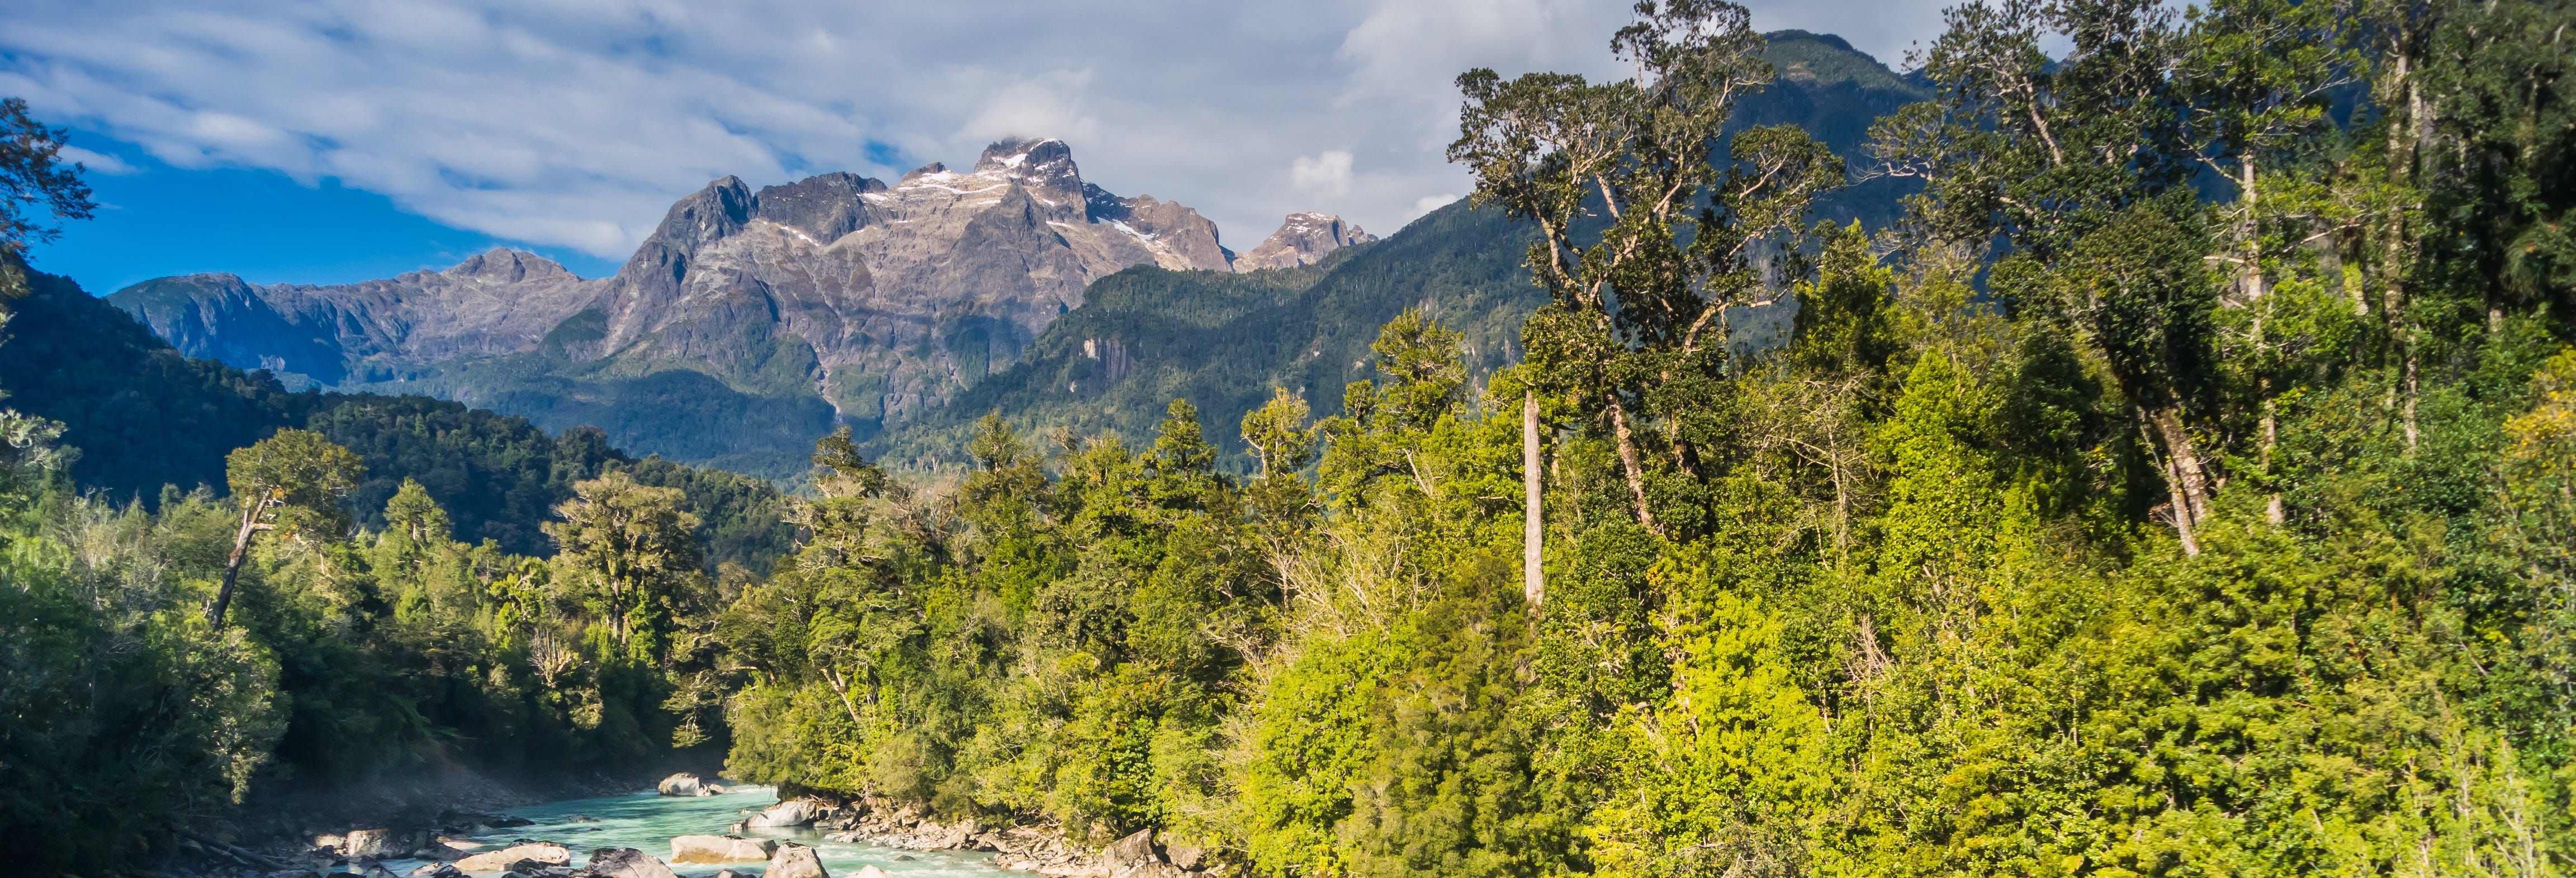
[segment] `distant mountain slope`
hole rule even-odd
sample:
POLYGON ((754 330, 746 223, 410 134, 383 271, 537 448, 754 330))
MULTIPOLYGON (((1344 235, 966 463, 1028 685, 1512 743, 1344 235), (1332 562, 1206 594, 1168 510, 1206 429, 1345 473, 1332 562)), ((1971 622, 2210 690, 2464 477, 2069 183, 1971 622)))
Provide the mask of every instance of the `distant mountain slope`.
POLYGON ((737 474, 624 455, 595 428, 550 435, 527 421, 428 397, 288 391, 267 372, 245 372, 212 360, 185 358, 123 311, 87 294, 66 278, 30 271, 28 295, 0 304, 9 317, 0 347, 0 405, 65 423, 64 444, 81 450, 70 473, 77 485, 117 500, 157 501, 164 488, 224 487, 226 454, 285 427, 311 428, 359 454, 368 471, 345 505, 363 523, 378 526, 384 505, 406 478, 417 479, 452 517, 458 540, 493 540, 512 553, 547 554, 552 548, 539 526, 570 495, 572 482, 622 468, 646 483, 683 488, 711 546, 710 563, 734 562, 760 570, 791 545, 795 530, 783 522, 785 499, 770 483, 737 474))
POLYGON ((1896 221, 1901 213, 1900 198, 1921 189, 1918 180, 1865 176, 1866 157, 1862 155, 1870 126, 1878 119, 1931 96, 1925 88, 1833 35, 1786 29, 1767 34, 1766 59, 1773 63, 1779 77, 1772 86, 1740 102, 1733 126, 1797 124, 1835 151, 1862 181, 1823 198, 1816 206, 1816 218, 1844 222, 1858 220, 1875 229, 1896 221))
POLYGON ((1029 432, 1068 427, 1078 434, 1112 430, 1133 441, 1148 438, 1170 399, 1187 398, 1200 408, 1207 435, 1228 449, 1241 451, 1236 422, 1279 386, 1299 392, 1321 416, 1339 412, 1345 385, 1373 375, 1368 347, 1383 324, 1408 307, 1419 307, 1463 333, 1471 366, 1479 375, 1516 358, 1519 324, 1546 298, 1519 269, 1529 238, 1495 211, 1470 209, 1463 201, 1435 211, 1383 241, 1340 251, 1317 265, 1237 275, 1137 267, 1095 282, 1084 306, 1059 319, 1031 345, 1023 362, 959 395, 946 409, 878 435, 868 447, 900 464, 917 467, 958 461, 975 420, 996 409, 1029 432))
MULTIPOLYGON (((755 191, 729 176, 680 201, 614 277, 587 281, 534 254, 497 249, 445 270, 339 286, 253 285, 224 273, 163 278, 134 285, 109 297, 188 354, 276 372, 289 386, 435 395, 526 417, 551 430, 600 425, 616 444, 782 479, 802 474, 810 440, 842 422, 870 430, 911 419, 1008 364, 1054 318, 1079 305, 1090 281, 1135 264, 1232 272, 1236 255, 1219 244, 1217 227, 1186 206, 1146 196, 1120 197, 1082 179, 1068 146, 1056 140, 1007 140, 989 147, 970 172, 927 164, 894 184, 837 172, 755 191)), ((1336 218, 1301 214, 1320 236, 1292 219, 1253 265, 1298 263, 1367 237, 1336 218)))
MULTIPOLYGON (((882 450, 929 460, 955 457, 962 425, 996 407, 1023 421, 1118 429, 1139 436, 1175 394, 1202 400, 1214 436, 1235 432, 1218 414, 1279 384, 1304 389, 1320 411, 1338 408, 1342 384, 1365 375, 1365 349, 1381 321, 1419 302, 1469 332, 1480 362, 1501 363, 1536 295, 1519 270, 1519 233, 1501 222, 1441 215, 1381 243, 1335 216, 1297 213, 1257 248, 1239 256, 1220 244, 1215 226, 1187 207, 1148 196, 1118 197, 1083 179, 1067 145, 1050 139, 996 142, 965 172, 928 164, 891 184, 842 172, 755 190, 729 176, 680 201, 615 277, 585 281, 532 254, 495 250, 451 269, 338 287, 258 286, 224 274, 150 280, 109 297, 188 353, 279 373, 290 386, 433 396, 522 417, 549 431, 597 425, 615 445, 774 479, 802 475, 813 438, 846 423, 882 450), (1095 349, 1073 362, 1070 345, 1086 339, 1095 349)), ((1735 125, 1798 123, 1853 162, 1873 120, 1925 95, 1920 87, 1834 36, 1782 30, 1769 36, 1778 82, 1741 102, 1735 125)), ((1887 224, 1913 181, 1873 178, 1822 200, 1817 218, 1887 224)))

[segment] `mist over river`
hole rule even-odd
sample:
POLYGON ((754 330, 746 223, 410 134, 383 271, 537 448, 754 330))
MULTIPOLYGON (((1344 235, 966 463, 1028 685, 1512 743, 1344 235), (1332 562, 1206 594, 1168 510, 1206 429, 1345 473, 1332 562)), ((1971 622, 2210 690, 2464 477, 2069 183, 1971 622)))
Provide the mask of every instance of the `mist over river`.
MULTIPOLYGON (((496 850, 520 839, 560 843, 573 851, 573 866, 586 865, 589 851, 601 848, 634 848, 667 861, 672 837, 696 834, 726 835, 733 823, 777 801, 772 787, 747 787, 720 795, 699 797, 663 796, 649 790, 630 794, 571 800, 508 810, 503 813, 535 821, 532 825, 446 836, 484 845, 473 852, 496 850)), ((978 878, 1000 874, 990 854, 955 851, 909 851, 825 841, 813 828, 747 829, 742 835, 790 841, 814 847, 828 870, 835 876, 847 875, 871 864, 898 878, 978 878)), ((762 874, 767 864, 758 861, 718 864, 670 864, 681 876, 710 876, 723 869, 750 874, 762 874)), ((427 860, 399 860, 382 864, 396 875, 407 875, 427 860)))

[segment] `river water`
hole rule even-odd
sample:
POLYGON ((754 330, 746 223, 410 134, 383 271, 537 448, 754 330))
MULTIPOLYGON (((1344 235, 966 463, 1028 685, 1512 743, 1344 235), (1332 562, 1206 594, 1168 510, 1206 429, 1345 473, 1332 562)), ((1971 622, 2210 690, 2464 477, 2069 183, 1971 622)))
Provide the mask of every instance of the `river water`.
MULTIPOLYGON (((573 800, 509 810, 503 813, 535 821, 530 826, 482 830, 460 838, 486 845, 474 852, 495 850, 516 839, 552 841, 574 851, 574 866, 583 865, 592 849, 627 847, 667 860, 673 836, 697 834, 726 835, 731 824, 776 802, 775 791, 766 787, 749 787, 711 797, 668 797, 648 791, 624 795, 573 800)), ((774 838, 813 846, 833 876, 844 876, 873 864, 896 878, 992 878, 1000 873, 990 854, 949 851, 907 851, 823 841, 820 833, 809 828, 746 829, 745 836, 774 838)), ((708 876, 727 868, 754 875, 765 870, 765 862, 671 865, 681 876, 708 876)), ((396 875, 407 875, 423 861, 385 862, 396 875)))

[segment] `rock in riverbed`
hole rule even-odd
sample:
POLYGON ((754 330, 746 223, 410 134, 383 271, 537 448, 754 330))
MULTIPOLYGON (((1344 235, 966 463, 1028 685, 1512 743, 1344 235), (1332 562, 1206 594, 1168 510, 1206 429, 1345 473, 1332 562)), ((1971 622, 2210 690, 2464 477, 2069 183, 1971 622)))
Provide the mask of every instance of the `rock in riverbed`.
POLYGON ((686 797, 718 795, 727 791, 722 786, 703 782, 696 774, 682 772, 674 774, 662 780, 656 788, 660 795, 686 797))
POLYGON ((688 835, 672 838, 671 863, 719 863, 767 861, 775 854, 777 846, 774 840, 711 835, 688 835))
POLYGON ((344 842, 340 847, 340 855, 351 859, 364 858, 388 859, 404 857, 419 846, 425 838, 414 838, 425 834, 398 832, 381 828, 353 830, 346 834, 344 842))
POLYGON ((598 878, 677 878, 674 872, 658 859, 633 848, 604 848, 591 852, 589 863, 584 871, 598 878))
POLYGON ((570 861, 570 850, 560 845, 548 842, 533 842, 468 856, 454 863, 458 869, 470 872, 490 872, 506 870, 522 861, 532 861, 548 865, 567 865, 570 861))
MULTIPOLYGON (((788 843, 780 846, 768 862, 764 878, 829 878, 829 874, 812 848, 801 844, 788 843)), ((871 867, 866 867, 860 873, 863 877, 871 867)))
POLYGON ((775 805, 744 821, 744 825, 753 828, 770 828, 803 826, 813 823, 825 806, 808 799, 797 799, 775 805))

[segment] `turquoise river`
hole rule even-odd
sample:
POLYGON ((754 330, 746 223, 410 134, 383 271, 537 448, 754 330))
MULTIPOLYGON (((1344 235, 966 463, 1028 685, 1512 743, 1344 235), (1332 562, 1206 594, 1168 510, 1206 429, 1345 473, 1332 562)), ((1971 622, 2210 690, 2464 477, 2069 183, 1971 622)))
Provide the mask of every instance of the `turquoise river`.
MULTIPOLYGON (((494 850, 517 839, 558 842, 574 852, 574 866, 582 865, 592 849, 628 847, 668 860, 672 837, 693 834, 725 834, 732 823, 776 801, 773 789, 753 786, 720 795, 700 797, 666 797, 647 791, 624 795, 564 801, 504 811, 535 822, 528 826, 484 830, 455 838, 481 843, 480 851, 494 850)), ((949 851, 908 851, 824 841, 820 833, 807 828, 747 830, 746 835, 814 845, 827 869, 835 876, 847 875, 866 865, 875 865, 896 878, 988 878, 1001 874, 990 854, 949 851)), ((766 864, 754 862, 721 864, 673 864, 674 871, 683 876, 709 876, 724 868, 757 875, 766 864)), ((425 861, 407 860, 382 864, 396 875, 407 875, 425 861)))

